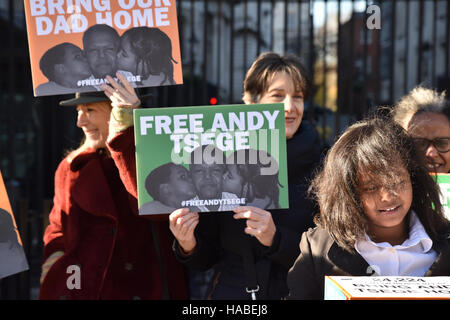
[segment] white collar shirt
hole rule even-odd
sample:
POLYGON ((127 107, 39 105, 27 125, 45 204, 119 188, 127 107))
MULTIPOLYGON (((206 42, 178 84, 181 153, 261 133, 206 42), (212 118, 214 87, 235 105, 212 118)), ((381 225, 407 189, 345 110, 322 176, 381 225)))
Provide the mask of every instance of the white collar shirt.
POLYGON ((363 239, 357 240, 355 244, 356 251, 366 260, 370 267, 377 275, 384 276, 424 276, 427 271, 436 259, 437 255, 436 251, 432 249, 433 242, 428 235, 419 219, 414 211, 411 211, 409 225, 409 238, 405 240, 402 244, 393 246, 387 242, 377 243, 373 242, 367 234, 363 239))

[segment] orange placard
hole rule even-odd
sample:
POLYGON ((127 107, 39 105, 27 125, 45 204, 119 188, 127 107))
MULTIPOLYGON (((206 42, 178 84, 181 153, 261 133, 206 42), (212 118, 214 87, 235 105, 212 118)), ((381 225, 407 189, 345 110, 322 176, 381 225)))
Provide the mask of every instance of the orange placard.
POLYGON ((325 281, 324 296, 325 300, 442 300, 440 299, 450 300, 450 277, 440 276, 427 277, 407 276, 325 276, 325 281))
POLYGON ((1 172, 0 173, 0 263, 0 279, 16 273, 28 270, 28 264, 24 253, 21 239, 17 229, 17 227, 4 183, 1 172))
POLYGON ((39 96, 63 94, 85 91, 100 91, 106 75, 115 76, 116 72, 123 73, 135 87, 148 87, 177 84, 183 84, 177 17, 176 0, 24 0, 28 36, 34 95, 39 96))
POLYGON ((0 173, 0 209, 3 209, 9 212, 10 214, 12 211, 12 210, 7 193, 4 183, 3 178, 1 172, 0 173))

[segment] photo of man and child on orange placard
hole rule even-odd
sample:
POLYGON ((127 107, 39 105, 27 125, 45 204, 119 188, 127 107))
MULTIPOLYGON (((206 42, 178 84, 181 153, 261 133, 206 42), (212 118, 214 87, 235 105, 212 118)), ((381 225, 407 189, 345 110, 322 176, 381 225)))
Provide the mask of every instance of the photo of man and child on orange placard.
POLYGON ((175 1, 155 1, 152 8, 141 8, 138 1, 133 7, 120 2, 107 2, 103 7, 89 6, 84 2, 70 6, 68 2, 58 6, 49 4, 40 6, 33 1, 26 6, 27 22, 34 91, 35 96, 41 96, 82 92, 101 91, 101 83, 107 83, 106 75, 114 76, 118 72, 125 76, 134 87, 151 87, 178 84, 182 84, 182 75, 175 1))

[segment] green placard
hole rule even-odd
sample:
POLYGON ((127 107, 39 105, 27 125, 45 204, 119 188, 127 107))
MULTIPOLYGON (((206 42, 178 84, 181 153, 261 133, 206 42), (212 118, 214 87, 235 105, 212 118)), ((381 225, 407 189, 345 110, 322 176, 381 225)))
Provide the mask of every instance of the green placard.
POLYGON ((250 205, 265 209, 288 208, 288 191, 284 108, 283 104, 253 104, 249 105, 231 105, 167 108, 136 109, 134 113, 137 169, 138 202, 140 214, 167 214, 177 208, 186 207, 196 211, 227 211, 237 206, 250 205))
POLYGON ((440 187, 441 193, 441 203, 443 207, 444 211, 444 213, 447 219, 450 220, 450 174, 438 174, 432 176, 436 177, 436 180, 440 187))

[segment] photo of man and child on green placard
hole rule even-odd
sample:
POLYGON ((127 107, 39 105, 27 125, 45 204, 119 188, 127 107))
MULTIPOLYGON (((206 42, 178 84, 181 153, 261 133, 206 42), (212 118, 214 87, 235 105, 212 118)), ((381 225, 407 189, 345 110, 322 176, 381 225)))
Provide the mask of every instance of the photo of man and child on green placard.
MULTIPOLYGON (((287 190, 285 156, 281 151, 286 149, 276 130, 285 130, 278 126, 284 124, 277 119, 281 113, 264 111, 260 113, 256 111, 242 111, 243 106, 239 106, 241 112, 234 118, 230 115, 236 106, 227 106, 220 112, 202 107, 192 107, 194 113, 198 108, 204 108, 204 119, 195 119, 185 128, 176 127, 179 120, 172 121, 169 116, 156 115, 161 110, 139 110, 136 118, 136 133, 138 184, 140 199, 140 214, 169 213, 180 207, 186 207, 199 212, 220 211, 229 211, 238 206, 249 205, 265 209, 287 208, 285 199, 287 190), (206 128, 211 128, 211 132, 198 131, 200 120, 206 128), (149 145, 158 146, 158 154, 152 152, 149 158, 149 145), (270 145, 271 151, 266 150, 263 144, 270 145), (260 142, 250 143, 251 137, 260 142), (227 127, 225 119, 232 120, 227 127), (233 122, 237 124, 235 128, 231 128, 233 122), (152 199, 146 202, 149 195, 152 199)), ((188 113, 185 107, 178 112, 188 113)), ((171 111, 177 114, 173 107, 171 111)))

